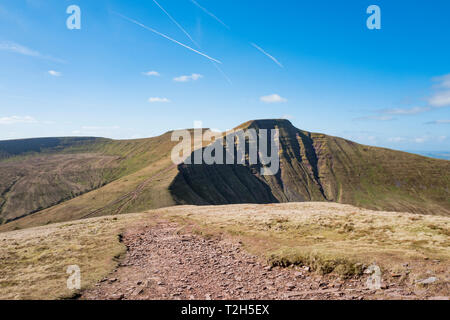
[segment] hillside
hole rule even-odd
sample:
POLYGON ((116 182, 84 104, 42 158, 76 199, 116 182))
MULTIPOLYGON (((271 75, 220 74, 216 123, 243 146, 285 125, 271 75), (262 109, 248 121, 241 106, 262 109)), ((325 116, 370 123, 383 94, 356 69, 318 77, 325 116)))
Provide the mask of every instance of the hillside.
POLYGON ((426 299, 440 296, 449 299, 449 278, 448 274, 450 251, 448 240, 449 217, 393 212, 373 211, 334 203, 304 202, 275 204, 244 204, 221 206, 177 206, 132 214, 100 217, 0 233, 0 299, 49 299, 73 297, 79 292, 86 299, 189 299, 204 299, 207 293, 214 299, 353 299, 426 299), (366 285, 367 275, 361 272, 373 262, 381 268, 383 290, 368 290, 366 285), (82 273, 81 292, 70 290, 66 287, 68 265, 78 265, 82 273), (419 282, 434 276, 435 282, 426 285, 419 282))
POLYGON ((259 120, 245 123, 237 128, 273 129, 277 127, 280 131, 280 170, 276 176, 259 176, 259 165, 250 166, 226 165, 191 165, 183 164, 179 166, 179 173, 170 187, 173 194, 180 203, 189 204, 268 203, 273 202, 318 201, 331 201, 349 204, 371 209, 401 211, 417 213, 450 215, 450 161, 434 159, 398 151, 362 145, 340 138, 318 133, 311 133, 297 129, 287 120, 259 120))
MULTIPOLYGON (((0 154, 4 155, 0 162, 0 222, 4 223, 24 217, 28 215, 74 198, 107 185, 111 182, 126 176, 131 180, 133 174, 167 156, 171 148, 169 132, 162 136, 147 139, 114 141, 109 139, 97 138, 46 138, 4 141, 0 142, 0 154)), ((75 213, 71 212, 59 217, 63 221, 75 213)), ((119 196, 116 192, 112 197, 119 196)))
POLYGON ((173 165, 170 156, 171 150, 178 142, 171 142, 171 132, 149 139, 115 141, 106 139, 95 139, 91 141, 62 147, 53 147, 42 151, 15 155, 0 162, 0 173, 2 184, 3 208, 0 215, 4 220, 24 216, 0 227, 0 231, 97 216, 134 212, 180 204, 206 205, 211 204, 296 202, 301 201, 332 201, 372 209, 439 215, 450 215, 450 161, 435 159, 393 150, 362 145, 341 138, 299 130, 286 120, 256 120, 243 123, 238 128, 272 129, 277 127, 280 131, 280 170, 276 176, 260 176, 259 165, 173 165), (30 185, 41 192, 19 192, 30 185), (48 169, 43 162, 53 163, 48 169), (29 168, 27 173, 23 173, 23 168, 29 168), (57 186, 53 181, 62 181, 57 186))

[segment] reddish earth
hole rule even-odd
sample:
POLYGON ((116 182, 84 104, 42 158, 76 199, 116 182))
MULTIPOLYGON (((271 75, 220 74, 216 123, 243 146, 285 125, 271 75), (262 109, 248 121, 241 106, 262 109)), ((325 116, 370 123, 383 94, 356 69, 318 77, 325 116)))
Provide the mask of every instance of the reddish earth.
POLYGON ((376 298, 411 299, 424 298, 416 295, 412 290, 391 282, 381 290, 376 291, 367 289, 364 278, 343 280, 333 276, 321 276, 308 271, 307 268, 270 268, 266 263, 242 250, 241 245, 229 239, 214 239, 208 240, 191 233, 178 233, 179 225, 167 222, 161 222, 156 226, 131 229, 124 233, 123 240, 128 249, 127 254, 114 272, 93 287, 82 294, 81 299, 371 299, 376 298))

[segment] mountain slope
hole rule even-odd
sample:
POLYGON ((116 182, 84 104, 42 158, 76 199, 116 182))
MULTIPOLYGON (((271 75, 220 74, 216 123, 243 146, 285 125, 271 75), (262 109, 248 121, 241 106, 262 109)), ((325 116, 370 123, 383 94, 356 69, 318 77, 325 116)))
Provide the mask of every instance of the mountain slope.
POLYGON ((237 128, 272 129, 277 127, 280 131, 280 171, 274 176, 259 176, 258 166, 218 165, 191 165, 183 164, 179 166, 179 173, 170 187, 173 195, 181 204, 223 204, 249 202, 255 203, 306 201, 332 201, 351 204, 371 209, 390 210, 429 214, 450 214, 450 162, 387 149, 361 145, 345 139, 299 130, 286 120, 258 120, 245 123, 237 128))
MULTIPOLYGON (((171 150, 178 142, 171 141, 171 132, 149 139, 115 141, 102 139, 45 151, 35 155, 16 155, 0 162, 0 176, 10 179, 2 188, 7 191, 4 197, 12 204, 11 192, 13 183, 17 176, 9 166, 25 161, 38 163, 27 177, 22 179, 39 190, 43 184, 58 188, 53 179, 29 179, 44 161, 52 161, 51 157, 63 156, 58 163, 62 177, 83 177, 83 164, 77 172, 74 165, 64 165, 65 161, 73 164, 78 156, 86 160, 95 173, 89 175, 89 187, 84 189, 69 179, 67 197, 60 196, 59 204, 47 203, 48 208, 34 213, 30 208, 24 217, 0 226, 0 231, 104 215, 134 212, 180 204, 198 204, 265 203, 307 201, 331 201, 354 205, 370 209, 442 215, 450 215, 450 161, 435 159, 393 150, 362 145, 341 138, 299 130, 286 120, 257 120, 244 123, 236 129, 272 129, 277 127, 280 131, 280 170, 275 176, 260 176, 260 164, 230 165, 182 164, 175 167, 170 158, 171 150)), ((31 201, 38 208, 46 194, 31 201)))
MULTIPOLYGON (((1 153, 3 158, 0 162, 0 223, 19 219, 36 212, 60 204, 65 204, 69 200, 107 185, 123 177, 128 177, 162 158, 167 158, 167 154, 171 150, 170 133, 161 136, 147 139, 114 141, 109 139, 97 138, 56 138, 30 139, 0 142, 1 153)), ((63 221, 72 216, 78 217, 72 207, 68 212, 61 214, 59 218, 63 221)), ((89 206, 83 203, 82 211, 88 210, 89 206)), ((119 197, 122 189, 111 195, 119 197)), ((101 193, 110 193, 109 189, 103 189, 101 193)), ((109 199, 109 195, 101 198, 109 199)))

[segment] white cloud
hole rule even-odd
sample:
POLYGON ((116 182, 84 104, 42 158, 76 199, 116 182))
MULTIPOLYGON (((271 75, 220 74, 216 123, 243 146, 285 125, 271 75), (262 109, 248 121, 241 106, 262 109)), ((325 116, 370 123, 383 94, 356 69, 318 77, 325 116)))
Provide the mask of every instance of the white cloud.
POLYGON ((434 86, 441 89, 444 89, 435 93, 434 94, 428 101, 431 106, 439 108, 442 107, 450 106, 450 89, 450 78, 450 74, 447 74, 442 76, 433 78, 434 81, 438 82, 438 84, 434 86))
POLYGON ((414 138, 413 141, 417 143, 423 143, 429 139, 426 137, 416 137, 418 138, 414 138))
MULTIPOLYGON (((436 108, 440 108, 450 106, 450 86, 450 74, 449 74, 431 79, 439 83, 433 87, 441 89, 437 90, 428 100, 428 106, 418 106, 407 108, 395 108, 378 110, 378 113, 382 114, 391 115, 413 115, 423 113, 432 110, 436 108)), ((391 120, 386 116, 368 116, 355 119, 356 120, 391 120)), ((433 122, 427 122, 427 124, 431 124, 446 123, 444 122, 433 122)))
POLYGON ((439 82, 440 82, 437 86, 437 87, 446 88, 450 89, 450 74, 448 74, 443 76, 437 77, 436 77, 432 80, 439 82))
POLYGON ((0 117, 0 125, 23 124, 37 123, 37 120, 30 116, 11 116, 9 117, 0 117))
POLYGON ((58 77, 62 75, 62 73, 57 71, 51 70, 49 70, 48 73, 52 76, 58 77))
POLYGON ((407 115, 416 114, 428 111, 431 109, 428 107, 413 107, 411 108, 407 108, 405 109, 401 108, 385 109, 380 112, 387 114, 400 115, 407 115))
POLYGON ((294 118, 292 115, 286 114, 287 115, 283 115, 282 118, 282 119, 291 120, 294 118))
POLYGON ((450 106, 450 91, 442 91, 444 92, 439 92, 433 95, 428 101, 431 106, 436 107, 443 107, 450 106))
POLYGON ((390 142, 394 142, 396 143, 406 141, 406 138, 400 137, 390 137, 392 138, 388 138, 389 143, 390 142))
POLYGON ((148 102, 153 103, 169 103, 170 101, 170 100, 166 98, 156 97, 150 97, 148 100, 148 102))
POLYGON ((2 41, 4 42, 0 42, 0 50, 7 51, 23 55, 28 56, 44 59, 54 61, 60 63, 64 63, 65 61, 60 59, 54 58, 48 55, 44 55, 37 51, 11 41, 2 41))
POLYGON ((156 71, 149 71, 147 72, 143 72, 143 75, 150 76, 160 76, 160 73, 156 71))
POLYGON ((371 120, 384 121, 388 121, 393 120, 395 119, 391 116, 363 116, 365 117, 360 117, 353 119, 357 121, 362 120, 371 120))
POLYGON ((34 57, 38 57, 42 55, 38 52, 16 43, 4 41, 0 43, 0 50, 8 51, 20 54, 34 57))
POLYGON ((260 97, 260 101, 264 102, 265 103, 281 103, 289 101, 287 99, 282 97, 277 94, 270 94, 272 95, 262 96, 260 97))
POLYGON ((184 75, 177 77, 176 76, 173 80, 177 82, 183 82, 194 81, 204 77, 200 74, 193 73, 193 74, 189 76, 190 75, 184 75))
POLYGON ((424 124, 450 124, 450 119, 445 119, 447 120, 436 120, 427 122, 424 124))

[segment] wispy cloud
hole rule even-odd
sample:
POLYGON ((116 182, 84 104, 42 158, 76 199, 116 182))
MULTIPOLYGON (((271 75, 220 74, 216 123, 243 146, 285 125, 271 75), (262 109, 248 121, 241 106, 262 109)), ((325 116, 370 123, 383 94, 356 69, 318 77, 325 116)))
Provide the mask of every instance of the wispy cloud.
POLYGON ((436 86, 436 87, 441 88, 445 88, 450 89, 450 74, 446 74, 446 75, 435 77, 434 76, 433 81, 438 82, 438 83, 436 86))
POLYGON ((199 79, 203 77, 201 74, 198 74, 194 73, 190 75, 184 75, 177 77, 176 76, 173 80, 177 82, 183 82, 194 81, 199 79))
POLYGON ((407 139, 403 137, 391 137, 387 139, 390 142, 398 143, 406 141, 407 139))
POLYGON ((166 35, 161 33, 156 30, 145 25, 135 20, 118 13, 114 12, 113 13, 115 14, 126 20, 139 26, 156 34, 179 45, 206 58, 217 63, 222 63, 222 62, 205 54, 186 45, 166 35))
POLYGON ((400 108, 384 109, 380 110, 381 113, 395 115, 409 115, 421 113, 428 111, 432 108, 428 107, 413 107, 411 108, 400 108))
POLYGON ((30 116, 19 116, 13 115, 15 116, 1 117, 0 118, 0 125, 5 125, 20 124, 24 124, 37 123, 38 121, 32 117, 30 116))
MULTIPOLYGON (((446 107, 450 106, 450 74, 448 74, 443 76, 435 77, 432 80, 438 83, 434 87, 439 89, 428 99, 428 104, 425 106, 416 106, 408 108, 394 108, 377 110, 378 115, 374 115, 353 119, 356 120, 392 120, 388 117, 392 115, 404 116, 413 115, 423 113, 438 108, 446 107)), ((427 124, 439 124, 434 122, 430 122, 427 124)))
POLYGON ((412 115, 422 113, 431 110, 431 107, 413 107, 409 108, 394 108, 377 110, 375 111, 379 114, 359 117, 352 119, 355 121, 365 121, 369 120, 380 121, 387 121, 396 120, 395 116, 401 116, 412 115))
POLYGON ((416 143, 422 143, 426 142, 429 138, 425 136, 421 137, 417 137, 412 140, 416 143))
POLYGON ((365 116, 352 119, 355 121, 364 121, 368 120, 383 121, 390 121, 395 119, 394 117, 387 115, 373 115, 369 116, 365 116))
POLYGON ((446 120, 436 120, 427 122, 424 124, 450 124, 450 120, 448 119, 444 119, 446 120))
POLYGON ((441 142, 447 139, 447 136, 444 135, 438 136, 422 135, 424 136, 412 137, 393 137, 387 138, 388 143, 389 142, 396 143, 415 143, 420 144, 424 143, 428 141, 436 141, 436 140, 441 142))
POLYGON ((258 50, 269 58, 279 66, 282 68, 283 68, 283 65, 274 57, 268 53, 260 47, 254 43, 249 43, 258 50))
POLYGON ((435 87, 442 90, 437 92, 436 92, 429 98, 428 103, 433 107, 439 108, 444 107, 450 106, 450 74, 446 74, 448 75, 445 75, 433 78, 434 81, 439 83, 435 86, 435 87))
POLYGON ((262 96, 260 97, 260 101, 264 102, 265 103, 281 103, 289 101, 285 98, 284 98, 277 94, 270 94, 272 95, 262 96))
POLYGON ((53 70, 49 70, 48 73, 52 76, 56 77, 60 77, 62 74, 63 73, 53 70))
POLYGON ((230 29, 230 27, 224 23, 224 22, 211 12, 202 6, 196 1, 195 0, 191 0, 192 3, 207 14, 208 15, 225 27, 228 29, 230 29))
POLYGON ((148 100, 148 102, 153 103, 169 103, 170 101, 170 100, 166 98, 156 97, 150 97, 148 100))
POLYGON ((433 95, 428 101, 431 106, 441 108, 439 107, 443 107, 450 106, 450 91, 446 91, 442 92, 439 92, 433 95))
POLYGON ((156 71, 147 71, 149 72, 144 72, 141 74, 148 76, 160 76, 160 73, 156 71))
POLYGON ((39 52, 22 45, 9 41, 2 41, 4 42, 0 42, 0 50, 5 51, 13 52, 14 53, 23 55, 37 58, 44 59, 60 63, 65 63, 65 61, 51 56, 42 54, 39 52))

